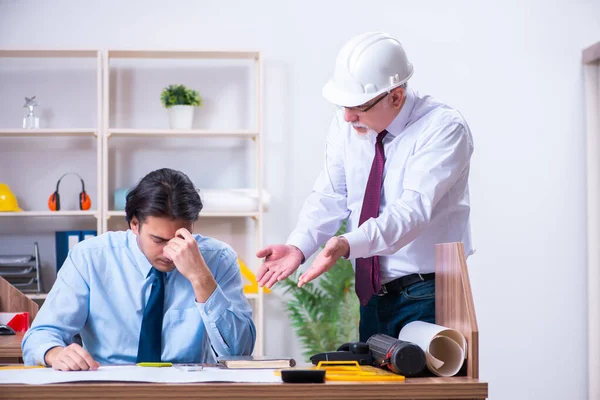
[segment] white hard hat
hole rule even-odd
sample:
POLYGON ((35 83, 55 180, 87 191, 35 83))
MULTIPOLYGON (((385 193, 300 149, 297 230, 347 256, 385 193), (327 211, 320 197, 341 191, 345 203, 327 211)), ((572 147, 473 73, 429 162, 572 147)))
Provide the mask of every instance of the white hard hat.
POLYGON ((329 101, 337 105, 351 107, 363 104, 385 92, 404 84, 413 74, 413 66, 408 60, 400 42, 388 34, 380 32, 370 32, 361 34, 351 39, 342 47, 337 57, 334 75, 323 88, 322 94, 329 101))

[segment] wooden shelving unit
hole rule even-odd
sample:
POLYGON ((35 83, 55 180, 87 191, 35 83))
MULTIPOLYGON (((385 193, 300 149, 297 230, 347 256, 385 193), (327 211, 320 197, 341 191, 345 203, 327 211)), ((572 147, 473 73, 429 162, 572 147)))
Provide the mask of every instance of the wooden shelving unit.
POLYGON ((98 130, 89 128, 91 129, 0 129, 0 137, 57 137, 88 136, 98 136, 98 130))
POLYGON ((260 134, 258 132, 248 131, 219 131, 199 130, 195 129, 187 130, 155 129, 109 129, 107 133, 108 137, 114 136, 129 137, 157 136, 180 137, 211 137, 215 138, 222 137, 255 138, 260 134))
MULTIPOLYGON (((89 137, 96 141, 97 187, 98 198, 93 200, 95 210, 81 211, 69 211, 29 210, 21 212, 0 212, 0 219, 37 217, 50 218, 96 218, 96 222, 98 234, 107 232, 109 218, 123 218, 126 212, 109 209, 109 167, 108 163, 109 141, 118 138, 138 138, 142 140, 157 138, 183 138, 192 140, 215 139, 226 139, 249 140, 254 143, 256 171, 255 188, 258 194, 256 210, 230 210, 225 212, 204 210, 199 215, 204 221, 214 219, 234 219, 247 218, 254 221, 254 247, 257 249, 263 246, 263 215, 265 208, 263 187, 262 134, 262 60, 259 52, 233 51, 106 50, 32 49, 0 49, 0 58, 93 58, 96 62, 96 82, 97 126, 81 128, 58 128, 28 129, 0 128, 0 137, 21 138, 52 138, 61 137, 70 138, 89 137), (111 62, 119 59, 194 60, 244 60, 253 64, 255 85, 255 125, 247 129, 200 129, 180 130, 147 128, 115 127, 110 126, 111 76, 111 62)), ((263 288, 259 288, 258 293, 246 294, 253 305, 257 334, 255 354, 264 354, 264 307, 263 288)), ((29 294, 28 297, 40 302, 44 301, 46 294, 29 294)), ((255 260, 254 254, 247 255, 247 260, 255 260)))
POLYGON ((69 211, 33 211, 11 212, 0 212, 0 217, 49 217, 53 218, 60 217, 79 217, 88 216, 95 217, 100 219, 100 212, 95 210, 88 210, 82 211, 73 210, 69 211))
MULTIPOLYGON (((102 128, 100 125, 102 118, 102 52, 97 50, 49 49, 0 49, 0 59, 5 58, 70 59, 95 59, 96 81, 96 111, 98 126, 81 128, 46 128, 34 129, 0 128, 0 137, 23 138, 46 138, 68 137, 90 137, 95 139, 96 145, 97 168, 96 173, 97 181, 97 193, 101 193, 101 178, 102 142, 100 133, 102 128)), ((14 212, 0 212, 0 217, 97 217, 97 230, 100 231, 102 226, 101 210, 102 210, 101 198, 94 199, 95 210, 79 211, 51 211, 47 210, 14 212)))
MULTIPOLYGON (((199 214, 199 218, 256 218, 260 217, 258 212, 232 212, 228 213, 220 212, 204 212, 204 211, 199 214)), ((107 211, 106 214, 108 218, 113 217, 125 217, 125 211, 107 211)))

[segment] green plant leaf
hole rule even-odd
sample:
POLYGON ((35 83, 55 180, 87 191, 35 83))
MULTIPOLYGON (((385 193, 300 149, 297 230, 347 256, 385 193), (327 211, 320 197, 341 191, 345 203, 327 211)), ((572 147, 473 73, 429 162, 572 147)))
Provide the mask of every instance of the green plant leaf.
POLYGON ((203 104, 203 100, 200 95, 198 91, 189 89, 181 84, 178 85, 170 85, 163 89, 161 93, 161 102, 166 109, 175 105, 183 105, 200 106, 203 104))

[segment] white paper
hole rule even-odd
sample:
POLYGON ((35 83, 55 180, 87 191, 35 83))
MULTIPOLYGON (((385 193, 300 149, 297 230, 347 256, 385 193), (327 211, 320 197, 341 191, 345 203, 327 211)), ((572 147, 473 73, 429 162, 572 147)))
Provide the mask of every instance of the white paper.
POLYGON ((263 383, 274 383, 281 382, 281 377, 275 375, 274 369, 248 370, 232 370, 216 368, 205 368, 200 371, 185 371, 172 367, 105 366, 101 366, 97 371, 57 371, 51 368, 20 369, 10 370, 0 370, 0 384, 46 384, 72 382, 137 382, 170 383, 222 382, 263 383))
MULTIPOLYGON (((231 189, 227 190, 201 189, 200 194, 204 205, 203 212, 249 212, 258 210, 259 195, 257 189, 231 189)), ((263 205, 267 211, 270 201, 270 195, 265 191, 263 191, 263 205)))
POLYGON ((427 366, 432 372, 438 376, 453 376, 460 370, 467 356, 467 345, 466 340, 462 334, 456 330, 441 326, 420 321, 416 321, 408 324, 402 329, 399 335, 399 339, 404 341, 411 342, 419 346, 425 353, 427 366))

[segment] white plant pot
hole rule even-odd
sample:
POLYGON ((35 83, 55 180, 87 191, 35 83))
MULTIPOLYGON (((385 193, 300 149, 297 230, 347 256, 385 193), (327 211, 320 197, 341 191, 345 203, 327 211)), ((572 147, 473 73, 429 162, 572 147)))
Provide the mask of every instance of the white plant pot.
POLYGON ((190 105, 177 105, 168 107, 170 128, 173 129, 191 129, 193 120, 194 110, 195 107, 190 105))

